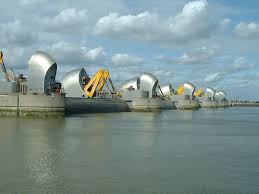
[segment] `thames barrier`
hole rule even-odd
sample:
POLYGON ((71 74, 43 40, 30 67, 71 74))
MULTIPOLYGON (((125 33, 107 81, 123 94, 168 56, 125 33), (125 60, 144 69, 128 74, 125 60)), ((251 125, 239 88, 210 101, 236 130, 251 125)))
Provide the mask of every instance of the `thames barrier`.
POLYGON ((109 70, 104 69, 100 69, 91 78, 84 68, 78 68, 66 73, 60 83, 56 80, 56 76, 58 65, 52 57, 47 53, 42 51, 38 51, 31 55, 28 64, 29 68, 28 79, 21 74, 17 75, 8 71, 4 62, 4 56, 1 51, 1 64, 2 70, 5 80, 0 82, 0 115, 14 117, 27 117, 31 116, 42 117, 52 117, 69 115, 74 114, 99 113, 120 112, 139 111, 144 112, 170 110, 195 110, 201 108, 209 108, 228 107, 230 104, 226 97, 226 92, 221 90, 217 91, 210 87, 204 89, 200 88, 196 91, 196 86, 192 83, 188 82, 181 84, 178 88, 174 89, 171 84, 161 85, 158 78, 150 72, 145 72, 134 78, 127 80, 117 89, 113 84, 109 70))

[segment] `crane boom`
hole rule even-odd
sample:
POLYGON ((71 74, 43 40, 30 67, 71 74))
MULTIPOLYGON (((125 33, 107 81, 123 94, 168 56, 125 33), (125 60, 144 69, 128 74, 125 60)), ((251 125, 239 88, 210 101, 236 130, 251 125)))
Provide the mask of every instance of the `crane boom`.
POLYGON ((178 89, 177 90, 177 95, 183 95, 184 91, 184 85, 180 85, 178 89))
POLYGON ((116 92, 115 88, 110 78, 110 74, 109 70, 107 70, 99 69, 97 72, 83 88, 88 97, 92 98, 95 94, 95 93, 99 92, 103 90, 104 85, 106 85, 110 93, 115 92, 116 92), (114 91, 111 91, 108 85, 108 81, 109 82, 113 90, 114 91))
POLYGON ((204 93, 202 89, 203 88, 199 88, 194 94, 195 97, 199 97, 203 95, 204 93))
POLYGON ((101 91, 103 88, 107 80, 110 76, 110 74, 108 70, 105 70, 102 75, 102 77, 99 84, 98 85, 97 89, 99 90, 97 91, 101 91))
POLYGON ((7 72, 5 66, 3 58, 3 53, 4 52, 0 51, 0 62, 2 69, 3 72, 5 76, 6 81, 9 82, 10 82, 10 80, 7 72))
POLYGON ((104 71, 103 69, 99 69, 95 75, 94 74, 93 78, 91 78, 89 82, 85 85, 84 90, 88 97, 93 97, 96 91, 96 89, 102 78, 104 71))

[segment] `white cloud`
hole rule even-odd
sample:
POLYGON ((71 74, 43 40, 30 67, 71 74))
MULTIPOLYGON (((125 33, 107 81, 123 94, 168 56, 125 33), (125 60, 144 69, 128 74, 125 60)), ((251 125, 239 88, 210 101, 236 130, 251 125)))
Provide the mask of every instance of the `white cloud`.
POLYGON ((174 71, 159 69, 161 70, 158 70, 154 71, 154 74, 159 78, 166 78, 164 77, 169 78, 170 78, 174 76, 175 76, 175 72, 174 71))
POLYGON ((118 66, 135 66, 140 64, 143 63, 143 59, 139 58, 140 57, 131 56, 127 54, 117 54, 113 55, 111 60, 113 64, 113 65, 118 66))
POLYGON ((100 63, 104 63, 106 59, 106 54, 103 48, 101 47, 97 47, 97 48, 90 50, 85 49, 84 47, 83 51, 84 49, 84 57, 86 60, 87 61, 91 61, 89 62, 100 64, 100 63))
POLYGON ((227 27, 228 27, 231 22, 231 19, 227 18, 226 18, 222 20, 220 24, 221 29, 223 30, 227 27))
POLYGON ((30 30, 26 28, 23 23, 19 20, 14 20, 16 21, 5 23, 0 24, 0 42, 1 46, 11 47, 12 46, 28 46, 32 44, 34 42, 37 37, 36 33, 31 32, 30 30))
POLYGON ((224 65, 224 70, 221 72, 214 73, 207 76, 204 80, 206 82, 215 82, 220 81, 226 78, 226 76, 230 76, 237 75, 241 72, 255 67, 256 65, 252 63, 250 63, 243 57, 239 57, 233 61, 232 64, 228 65, 229 64, 224 65))
POLYGON ((189 52, 186 53, 181 56, 179 61, 183 64, 197 64, 202 63, 200 64, 207 63, 210 58, 216 54, 216 49, 214 48, 209 48, 205 46, 198 48, 193 51, 189 52))
POLYGON ((216 72, 218 73, 214 73, 207 76, 204 80, 206 82, 211 82, 222 81, 220 80, 224 79, 224 77, 226 73, 224 72, 216 72))
POLYGON ((210 24, 208 12, 208 2, 205 0, 196 0, 198 1, 193 1, 186 4, 180 13, 173 17, 163 18, 158 14, 148 12, 144 12, 137 15, 120 15, 117 13, 112 13, 99 19, 96 25, 96 30, 97 34, 105 35, 111 37, 132 38, 136 40, 144 41, 173 42, 180 42, 191 41, 202 38, 207 38, 210 34, 213 28, 214 27, 210 24))
POLYGON ((46 0, 19 0, 20 4, 24 6, 26 6, 40 3, 46 2, 46 0))
POLYGON ((249 23, 243 22, 239 23, 235 28, 234 31, 236 35, 242 38, 252 39, 255 38, 259 38, 259 24, 258 24, 254 22, 249 23))
POLYGON ((244 57, 241 57, 237 58, 235 61, 234 59, 233 66, 236 70, 244 70, 252 68, 256 67, 255 66, 255 64, 251 63, 249 63, 244 57))
POLYGON ((90 48, 84 46, 80 47, 74 44, 73 44, 66 42, 63 41, 53 44, 46 49, 48 53, 50 53, 57 62, 57 63, 67 65, 98 65, 102 63, 105 63, 106 59, 106 54, 103 48, 102 47, 98 47, 94 49, 88 49, 90 48))
POLYGON ((196 64, 207 64, 211 58, 215 56, 217 53, 218 48, 215 47, 215 48, 204 46, 202 46, 191 51, 184 53, 181 57, 177 58, 176 59, 167 57, 162 54, 159 55, 155 57, 156 60, 164 62, 170 64, 191 64, 189 65, 196 64))
POLYGON ((48 32, 57 33, 57 32, 70 33, 75 34, 81 32, 86 29, 88 18, 87 10, 83 9, 82 10, 78 10, 74 8, 69 8, 63 10, 55 16, 54 17, 50 17, 43 19, 43 23, 46 27, 48 32))

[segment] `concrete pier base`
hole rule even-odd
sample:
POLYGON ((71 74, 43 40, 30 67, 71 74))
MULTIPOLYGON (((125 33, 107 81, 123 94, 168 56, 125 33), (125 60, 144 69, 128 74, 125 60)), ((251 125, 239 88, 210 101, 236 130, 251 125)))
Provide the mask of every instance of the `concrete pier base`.
POLYGON ((218 107, 225 108, 229 107, 230 106, 228 100, 220 100, 222 101, 218 101, 218 107))
POLYGON ((177 108, 174 103, 175 102, 173 102, 169 100, 162 100, 162 109, 165 110, 173 110, 177 109, 177 108))
POLYGON ((183 95, 175 95, 171 97, 171 101, 175 104, 178 110, 196 110, 200 108, 200 105, 198 100, 194 99, 193 100, 190 96, 186 95, 185 96, 183 95))
POLYGON ((200 104, 201 108, 212 108, 212 104, 211 101, 200 101, 200 104))
POLYGON ((161 111, 162 109, 162 100, 159 98, 151 98, 150 97, 149 102, 150 111, 161 111))
POLYGON ((218 102, 214 100, 212 100, 209 98, 201 98, 203 97, 199 98, 199 100, 201 108, 218 108, 218 102))
POLYGON ((13 94, 1 95, 0 96, 0 116, 3 117, 57 117, 64 116, 65 112, 64 96, 62 95, 54 95, 54 96, 42 94, 38 94, 36 95, 32 94, 28 94, 12 93, 13 94))
POLYGON ((176 102, 175 103, 178 110, 198 110, 200 107, 200 105, 198 101, 190 100, 180 100, 176 102))
POLYGON ((212 101, 212 108, 218 108, 218 102, 216 101, 212 101))
POLYGON ((152 99, 154 98, 149 99, 151 98, 137 98, 132 100, 132 105, 131 107, 132 111, 143 111, 147 112, 160 111, 162 110, 162 100, 160 98, 152 99))

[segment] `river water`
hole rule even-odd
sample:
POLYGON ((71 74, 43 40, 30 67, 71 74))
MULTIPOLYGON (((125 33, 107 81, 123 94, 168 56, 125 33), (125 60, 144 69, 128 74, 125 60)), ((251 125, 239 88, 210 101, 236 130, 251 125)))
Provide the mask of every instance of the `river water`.
POLYGON ((118 193, 137 193, 142 194, 149 193, 186 193, 190 194, 211 193, 259 193, 259 108, 230 108, 224 109, 189 111, 166 111, 159 113, 124 113, 84 115, 58 119, 14 119, 0 118, 0 193, 118 193))

